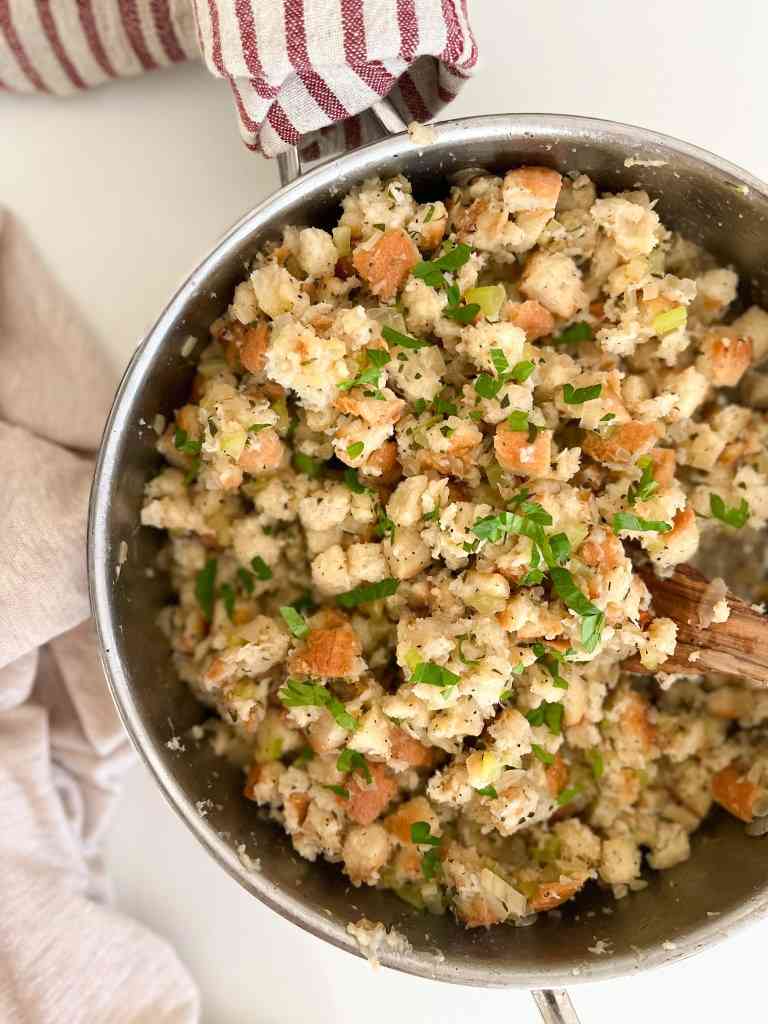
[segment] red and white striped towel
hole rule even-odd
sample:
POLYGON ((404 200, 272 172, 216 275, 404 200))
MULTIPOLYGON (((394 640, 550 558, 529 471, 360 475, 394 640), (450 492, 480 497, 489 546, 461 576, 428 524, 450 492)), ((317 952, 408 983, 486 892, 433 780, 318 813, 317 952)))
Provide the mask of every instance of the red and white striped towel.
POLYGON ((245 144, 271 157, 300 141, 312 148, 309 134, 343 121, 348 146, 360 140, 360 114, 387 94, 405 120, 427 121, 454 97, 477 63, 477 51, 468 21, 465 0, 0 0, 0 90, 69 94, 115 79, 202 56, 212 73, 226 80, 232 89, 245 144))

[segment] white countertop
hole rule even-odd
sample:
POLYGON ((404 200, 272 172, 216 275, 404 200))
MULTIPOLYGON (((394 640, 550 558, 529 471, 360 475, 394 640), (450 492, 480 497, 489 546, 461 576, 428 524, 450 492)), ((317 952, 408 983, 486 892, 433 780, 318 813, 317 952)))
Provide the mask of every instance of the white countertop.
MULTIPOLYGON (((103 338, 117 368, 121 368, 179 280, 234 220, 277 185, 276 169, 240 146, 227 87, 191 66, 116 84, 65 101, 0 95, 0 199, 25 220, 52 266, 103 338)), ((725 6, 690 0, 646 0, 643 4, 598 0, 582 5, 556 0, 527 5, 509 0, 475 0, 470 4, 485 68, 450 109, 449 116, 508 111, 550 111, 588 114, 639 124, 687 139, 768 178, 768 137, 762 123, 768 87, 768 7, 753 0, 736 0, 725 6)), ((247 896, 207 856, 165 804, 142 767, 130 771, 107 851, 120 905, 172 941, 201 986, 206 1023, 333 1021, 338 1024, 390 1024, 393 1017, 446 1024, 493 1014, 498 1019, 533 1022, 539 1019, 526 992, 459 989, 383 970, 374 974, 365 964, 299 931, 247 896)), ((749 1007, 768 934, 768 922, 753 927, 717 949, 656 973, 574 991, 583 1024, 630 1024, 692 1015, 698 1024, 718 1024, 737 1008, 749 1007)))

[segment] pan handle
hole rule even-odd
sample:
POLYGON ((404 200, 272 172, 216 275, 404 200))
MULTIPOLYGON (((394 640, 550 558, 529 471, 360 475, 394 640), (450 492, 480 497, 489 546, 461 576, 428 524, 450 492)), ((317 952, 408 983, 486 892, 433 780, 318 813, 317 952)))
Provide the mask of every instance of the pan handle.
MULTIPOLYGON (((386 99, 382 99, 371 105, 370 112, 374 118, 378 133, 383 137, 400 133, 406 131, 406 125, 391 103, 386 99)), ((300 177, 304 170, 298 148, 294 146, 277 156, 278 171, 282 187, 288 185, 300 177)))
POLYGON ((531 994, 539 1010, 544 1024, 579 1024, 579 1020, 567 990, 554 990, 542 989, 544 990, 532 990, 531 994))
MULTIPOLYGON (((532 995, 540 1012, 544 1024, 580 1024, 567 990, 545 990, 532 990, 532 995)), ((387 99, 382 99, 372 105, 370 112, 375 119, 379 134, 384 137, 406 131, 406 126, 399 114, 387 99)), ((298 148, 294 146, 276 157, 281 185, 285 186, 297 180, 304 172, 298 148)))

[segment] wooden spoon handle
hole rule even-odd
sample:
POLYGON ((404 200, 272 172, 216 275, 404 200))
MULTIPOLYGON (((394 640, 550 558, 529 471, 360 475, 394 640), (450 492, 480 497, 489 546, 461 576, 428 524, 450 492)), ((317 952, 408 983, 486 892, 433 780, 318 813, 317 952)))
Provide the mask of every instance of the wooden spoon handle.
MULTIPOLYGON (((676 652, 660 668, 661 673, 683 672, 693 675, 713 672, 737 676, 768 687, 768 618, 728 590, 725 595, 731 614, 725 622, 701 626, 700 612, 706 605, 711 582, 697 570, 688 565, 677 566, 673 575, 664 579, 658 578, 652 568, 646 567, 639 571, 652 596, 652 607, 655 615, 671 618, 678 626, 676 652)), ((639 665, 637 658, 624 665, 631 672, 648 672, 639 665)))

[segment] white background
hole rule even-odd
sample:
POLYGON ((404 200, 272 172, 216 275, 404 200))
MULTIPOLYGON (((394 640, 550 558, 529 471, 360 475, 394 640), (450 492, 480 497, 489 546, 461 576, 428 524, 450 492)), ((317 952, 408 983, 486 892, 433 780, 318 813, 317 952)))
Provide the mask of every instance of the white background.
MULTIPOLYGON (((116 84, 67 100, 0 96, 0 199, 24 219, 54 269, 100 334, 119 370, 175 286, 230 223, 277 185, 276 168, 240 146, 227 87, 192 65, 116 84)), ((768 179, 768 143, 764 116, 768 87, 768 4, 738 0, 725 4, 694 0, 590 0, 582 5, 569 0, 469 0, 484 67, 449 110, 451 116, 510 111, 539 111, 589 114, 643 125, 698 143, 768 179)), ((477 1018, 531 1022, 539 1019, 527 993, 460 989, 384 971, 373 974, 367 965, 302 933, 249 898, 211 862, 164 803, 143 768, 136 766, 129 774, 107 851, 120 905, 173 941, 202 988, 205 1024, 320 1022, 390 1024, 393 1018, 445 1024, 477 1018)), ((699 1024, 714 1024, 760 1000, 768 922, 691 961, 625 981, 576 988, 574 998, 584 1024, 621 1024, 692 1017, 699 1024)))

